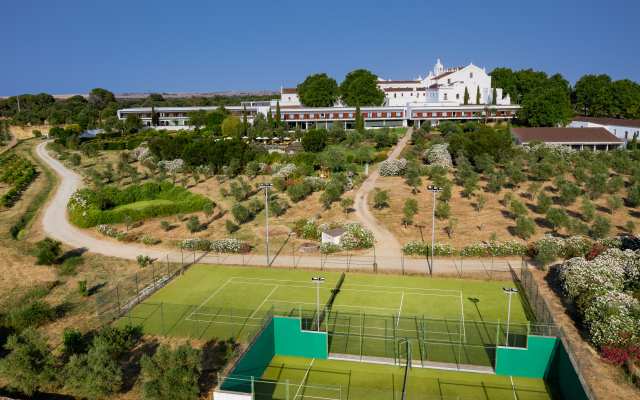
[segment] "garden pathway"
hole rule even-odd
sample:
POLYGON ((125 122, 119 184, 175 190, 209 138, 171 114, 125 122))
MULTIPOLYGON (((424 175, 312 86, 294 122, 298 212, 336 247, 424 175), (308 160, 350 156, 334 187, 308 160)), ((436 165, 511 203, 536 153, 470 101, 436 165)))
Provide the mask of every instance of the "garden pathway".
MULTIPOLYGON (((400 244, 384 225, 377 220, 368 207, 367 200, 369 193, 375 189, 376 185, 376 179, 380 176, 379 169, 375 169, 363 183, 358 190, 356 194, 354 207, 356 216, 364 226, 372 230, 376 241, 376 255, 384 257, 402 257, 402 252, 400 244)), ((409 128, 404 137, 400 139, 388 158, 393 159, 398 157, 410 139, 413 128, 409 128)))
MULTIPOLYGON (((147 255, 159 262, 179 263, 183 261, 181 252, 122 243, 98 239, 87 235, 71 224, 67 217, 67 201, 82 182, 79 175, 63 166, 61 162, 49 156, 45 148, 48 140, 36 146, 36 154, 61 177, 60 184, 52 200, 44 211, 43 228, 46 235, 76 248, 104 255, 133 260, 139 255, 147 255)), ((398 243, 383 226, 372 224, 377 229, 376 257, 379 270, 395 271, 400 272, 429 273, 428 261, 423 258, 403 258, 398 243)), ((264 254, 236 255, 209 253, 185 253, 184 263, 195 262, 205 264, 245 265, 264 266, 268 263, 264 254)), ((463 276, 463 263, 465 275, 469 273, 481 273, 489 277, 494 264, 489 260, 462 260, 454 258, 435 259, 433 272, 463 276)), ((282 250, 282 254, 276 256, 272 254, 271 266, 285 268, 320 268, 321 260, 318 254, 292 257, 287 248, 282 250)), ((347 269, 346 260, 338 256, 330 256, 322 262, 325 269, 343 270, 347 269)), ((350 259, 350 269, 372 269, 373 257, 363 256, 350 259)), ((516 259, 496 261, 495 269, 504 271, 520 270, 520 261, 516 259)), ((377 170, 364 183, 372 187, 367 190, 360 189, 358 193, 361 198, 359 208, 363 211, 368 209, 362 206, 366 200, 366 194, 374 187, 377 170)), ((401 151, 411 132, 410 129, 391 154, 392 158, 401 151)), ((377 222, 369 212, 369 218, 363 217, 363 222, 377 222)))

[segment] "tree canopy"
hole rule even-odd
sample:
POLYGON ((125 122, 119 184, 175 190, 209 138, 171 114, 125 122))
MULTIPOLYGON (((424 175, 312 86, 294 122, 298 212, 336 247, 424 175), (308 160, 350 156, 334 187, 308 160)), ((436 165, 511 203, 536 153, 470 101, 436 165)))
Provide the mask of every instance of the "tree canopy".
POLYGON ((365 69, 358 69, 347 74, 340 86, 343 101, 350 106, 378 106, 382 104, 385 98, 384 93, 378 87, 378 76, 365 69))
POLYGON ((297 85, 297 93, 302 104, 307 107, 330 107, 339 99, 339 90, 338 85, 335 79, 328 77, 326 73, 321 73, 306 77, 304 82, 297 85))

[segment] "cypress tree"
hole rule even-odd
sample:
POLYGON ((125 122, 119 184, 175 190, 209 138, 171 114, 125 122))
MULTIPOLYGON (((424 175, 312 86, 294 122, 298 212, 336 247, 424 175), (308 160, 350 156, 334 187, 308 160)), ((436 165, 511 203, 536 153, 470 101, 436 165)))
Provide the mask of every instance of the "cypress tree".
POLYGON ((479 105, 480 103, 480 90, 479 85, 477 88, 476 103, 477 104, 479 105))
POLYGON ((628 150, 633 150, 637 149, 637 142, 638 134, 636 133, 635 132, 632 139, 626 146, 628 150))
POLYGON ((279 101, 277 101, 276 110, 276 126, 281 126, 281 113, 279 103, 279 101))
POLYGON ((493 88, 492 103, 493 105, 497 104, 497 91, 496 87, 493 88))
POLYGON ((470 97, 467 86, 466 88, 465 86, 464 99, 464 105, 468 105, 470 97))
POLYGON ((267 128, 269 131, 269 133, 272 133, 273 129, 273 119, 271 107, 270 107, 268 112, 267 119, 267 128))
POLYGON ((156 118, 155 109, 153 105, 152 104, 151 116, 151 120, 152 126, 155 126, 155 122, 156 118))
POLYGON ((244 105, 243 114, 243 133, 246 135, 248 127, 247 117, 247 113, 246 104, 244 105))
POLYGON ((362 134, 364 133, 364 119, 361 113, 359 103, 356 104, 355 117, 355 130, 362 134))

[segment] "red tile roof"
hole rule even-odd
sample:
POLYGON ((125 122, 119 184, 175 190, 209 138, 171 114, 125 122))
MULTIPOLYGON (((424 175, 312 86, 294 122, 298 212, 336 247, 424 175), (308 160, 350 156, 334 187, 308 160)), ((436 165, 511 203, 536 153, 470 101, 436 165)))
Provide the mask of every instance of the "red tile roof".
POLYGON ((554 127, 543 127, 539 128, 512 128, 513 133, 521 143, 526 144, 532 141, 537 140, 547 143, 598 143, 621 144, 625 142, 614 135, 604 128, 554 127))
POLYGON ((594 123, 604 125, 640 128, 640 120, 617 119, 615 118, 591 117, 584 117, 580 116, 574 118, 573 121, 586 122, 594 123))
POLYGON ((456 71, 458 70, 454 71, 447 72, 435 77, 435 78, 432 79, 437 80, 447 76, 455 72, 458 72, 456 71))
POLYGON ((282 90, 282 94, 297 94, 297 89, 295 88, 283 88, 282 90))

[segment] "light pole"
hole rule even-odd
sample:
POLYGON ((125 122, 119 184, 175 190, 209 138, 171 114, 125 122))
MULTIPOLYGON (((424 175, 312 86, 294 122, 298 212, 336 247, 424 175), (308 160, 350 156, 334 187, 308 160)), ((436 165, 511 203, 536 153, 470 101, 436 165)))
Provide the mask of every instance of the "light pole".
POLYGON ((506 340, 506 347, 508 347, 508 341, 509 329, 510 319, 511 299, 511 295, 518 292, 518 288, 513 288, 503 287, 504 293, 509 294, 509 298, 508 317, 507 325, 506 340))
POLYGON ((431 256, 431 260, 430 275, 432 278, 433 274, 433 265, 434 243, 435 221, 435 209, 436 193, 440 193, 443 189, 444 188, 430 185, 426 188, 433 193, 433 202, 432 225, 432 239, 431 256))
POLYGON ((325 277, 312 277, 312 281, 315 281, 317 284, 317 330, 319 333, 320 329, 320 324, 319 299, 319 287, 320 283, 324 281, 325 277))
MULTIPOLYGON (((292 242, 292 255, 294 268, 294 270, 296 266, 295 261, 295 246, 293 241, 292 242)), ((289 236, 289 239, 294 240, 291 238, 296 235, 296 232, 290 232, 286 234, 289 236)))
POLYGON ((269 241, 268 220, 268 189, 274 185, 271 183, 260 183, 260 187, 261 185, 265 190, 265 199, 266 221, 266 228, 267 250, 267 268, 271 267, 270 266, 269 245, 269 241))

